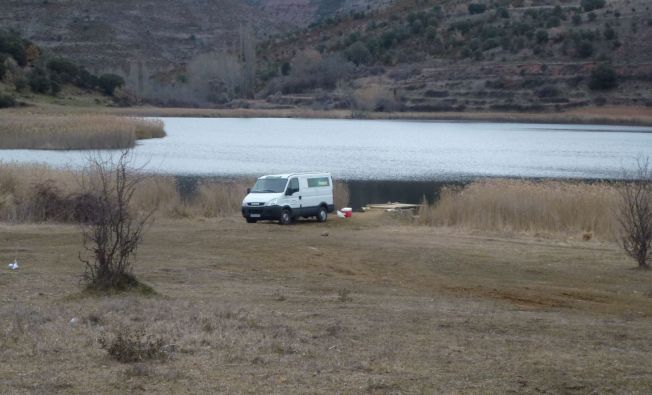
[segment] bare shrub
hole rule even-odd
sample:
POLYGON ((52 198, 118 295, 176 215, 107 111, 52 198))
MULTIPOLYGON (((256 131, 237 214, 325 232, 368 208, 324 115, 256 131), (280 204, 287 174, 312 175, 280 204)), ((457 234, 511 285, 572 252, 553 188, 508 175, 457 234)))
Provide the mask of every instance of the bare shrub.
POLYGON ((350 302, 354 299, 350 296, 351 292, 350 290, 343 288, 338 290, 338 299, 337 297, 338 302, 347 303, 345 302, 350 302))
POLYGON ((213 103, 226 103, 241 95, 243 90, 243 73, 241 64, 235 56, 221 52, 214 52, 200 55, 193 59, 188 66, 188 70, 190 81, 190 86, 193 92, 208 102, 213 103))
POLYGON ((652 170, 650 169, 649 158, 644 159, 640 158, 637 160, 638 168, 633 174, 625 174, 632 181, 624 183, 618 190, 620 197, 618 208, 618 219, 622 227, 621 245, 629 256, 636 260, 640 269, 650 269, 650 251, 652 243, 652 170))
POLYGON ((122 327, 114 333, 112 337, 104 335, 98 339, 101 348, 105 350, 114 359, 119 362, 126 363, 141 362, 154 359, 162 359, 167 355, 165 347, 165 342, 159 337, 147 334, 143 328, 134 329, 127 327, 122 327))
POLYGON ((132 209, 130 205, 136 189, 141 179, 137 174, 136 170, 130 167, 131 159, 130 151, 124 150, 117 160, 105 159, 97 156, 89 159, 89 165, 82 180, 82 193, 94 200, 92 212, 86 213, 86 222, 80 223, 84 247, 89 254, 90 258, 80 258, 86 265, 85 276, 89 289, 122 289, 137 288, 140 284, 131 274, 134 256, 142 240, 144 231, 154 212, 154 208, 145 213, 139 213, 132 209))
POLYGON ((369 111, 395 111, 399 109, 399 105, 391 91, 383 86, 376 84, 369 85, 354 91, 353 98, 354 108, 358 110, 369 111))
POLYGON ((618 193, 615 186, 607 183, 594 183, 547 181, 488 180, 474 182, 464 187, 455 187, 443 189, 437 202, 433 206, 424 201, 418 213, 418 223, 433 226, 455 226, 473 229, 503 232, 545 233, 561 233, 582 234, 590 232, 597 238, 612 240, 617 236, 620 227, 614 211, 618 203, 618 193))

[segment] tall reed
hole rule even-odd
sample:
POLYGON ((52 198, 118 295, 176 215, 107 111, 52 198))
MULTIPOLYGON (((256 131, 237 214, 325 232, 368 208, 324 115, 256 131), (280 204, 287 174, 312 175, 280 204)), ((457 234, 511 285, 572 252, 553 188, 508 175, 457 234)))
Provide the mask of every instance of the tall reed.
MULTIPOLYGON (((0 221, 13 222, 74 221, 74 213, 70 212, 79 204, 79 194, 82 190, 80 171, 65 169, 57 169, 42 165, 24 165, 0 162, 0 221)), ((158 217, 174 218, 185 217, 219 217, 239 215, 242 200, 246 194, 247 188, 253 185, 254 180, 249 178, 227 179, 204 179, 192 191, 181 194, 175 177, 164 175, 140 175, 143 179, 136 188, 132 202, 133 207, 138 210, 147 211, 156 206, 158 217)), ((336 205, 340 208, 348 204, 348 187, 343 182, 335 182, 335 195, 336 205)))
POLYGON ((109 115, 54 115, 5 113, 0 115, 0 149, 43 149, 60 150, 83 149, 120 149, 133 147, 138 139, 160 138, 165 136, 164 126, 162 121, 154 119, 132 118, 109 115))
POLYGON ((474 182, 462 188, 451 188, 443 190, 438 201, 431 205, 423 203, 418 214, 418 223, 433 226, 448 226, 490 231, 505 232, 582 234, 588 237, 595 236, 602 239, 611 240, 615 238, 620 228, 616 216, 618 201, 617 186, 607 183, 597 183, 554 181, 487 180, 474 182))

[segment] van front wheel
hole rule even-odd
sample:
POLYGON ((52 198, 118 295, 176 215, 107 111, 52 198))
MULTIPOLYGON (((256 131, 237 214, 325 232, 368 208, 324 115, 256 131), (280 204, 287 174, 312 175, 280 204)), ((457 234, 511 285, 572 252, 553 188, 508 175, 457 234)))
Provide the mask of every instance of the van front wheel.
POLYGON ((289 210, 285 209, 284 208, 281 212, 279 223, 282 225, 288 225, 290 224, 292 219, 290 214, 289 210))
POLYGON ((328 214, 326 208, 321 206, 317 215, 317 221, 320 222, 325 222, 327 219, 328 214))

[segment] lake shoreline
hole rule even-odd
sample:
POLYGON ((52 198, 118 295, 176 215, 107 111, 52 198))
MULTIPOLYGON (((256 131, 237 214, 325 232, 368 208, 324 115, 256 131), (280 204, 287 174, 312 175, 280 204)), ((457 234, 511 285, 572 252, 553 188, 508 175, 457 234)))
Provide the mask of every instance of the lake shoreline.
POLYGON ((143 117, 189 117, 212 118, 289 118, 312 119, 351 119, 419 121, 439 121, 525 123, 560 124, 576 124, 581 125, 594 124, 636 126, 652 126, 652 107, 642 106, 635 107, 629 106, 583 107, 562 112, 548 113, 484 112, 360 112, 348 110, 316 110, 305 108, 290 108, 286 109, 270 108, 173 108, 144 106, 140 107, 78 107, 51 105, 39 105, 4 111, 20 114, 43 113, 107 113, 115 115, 143 117))

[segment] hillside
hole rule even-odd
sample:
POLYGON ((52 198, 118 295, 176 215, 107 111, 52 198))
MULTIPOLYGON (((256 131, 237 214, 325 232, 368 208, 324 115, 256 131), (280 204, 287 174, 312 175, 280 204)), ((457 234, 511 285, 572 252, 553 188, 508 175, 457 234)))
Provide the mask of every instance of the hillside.
POLYGON ((8 1, 0 15, 0 24, 34 41, 47 53, 72 59, 97 74, 109 72, 121 75, 126 81, 129 104, 148 103, 165 106, 294 108, 301 107, 324 110, 448 112, 477 111, 560 111, 592 105, 639 106, 652 105, 652 11, 648 0, 335 0, 217 0, 151 0, 96 2, 88 0, 8 1))
POLYGON ((314 105, 320 96, 319 104, 345 107, 352 104, 366 110, 453 111, 479 110, 518 111, 561 110, 585 105, 652 105, 652 13, 649 2, 643 0, 619 1, 558 1, 554 0, 485 2, 402 0, 380 11, 331 20, 264 46, 262 52, 267 64, 285 65, 286 69, 295 69, 295 73, 273 79, 267 86, 267 94, 276 94, 269 99, 280 103, 301 102, 314 105), (317 63, 335 57, 353 64, 349 70, 342 70, 342 61, 331 63, 339 65, 338 73, 350 76, 350 84, 323 84, 307 81, 313 73, 299 73, 306 63, 317 63), (330 92, 325 99, 323 91, 330 92))

